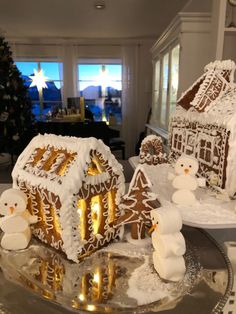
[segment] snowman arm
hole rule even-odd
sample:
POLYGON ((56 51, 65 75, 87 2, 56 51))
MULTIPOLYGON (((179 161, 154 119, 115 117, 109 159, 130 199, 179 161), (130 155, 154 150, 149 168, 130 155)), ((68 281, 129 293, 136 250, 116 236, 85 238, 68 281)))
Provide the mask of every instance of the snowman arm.
POLYGON ((30 224, 34 224, 38 222, 38 216, 34 215, 29 215, 29 220, 30 224))
POLYGON ((175 175, 173 173, 169 172, 168 171, 168 176, 167 177, 169 181, 173 181, 175 177, 175 175))
POLYGON ((31 215, 27 209, 25 212, 26 219, 28 220, 29 224, 32 224, 37 223, 38 219, 38 216, 34 215, 31 215))
POLYGON ((197 178, 197 182, 199 187, 206 187, 206 179, 201 177, 202 178, 197 178))

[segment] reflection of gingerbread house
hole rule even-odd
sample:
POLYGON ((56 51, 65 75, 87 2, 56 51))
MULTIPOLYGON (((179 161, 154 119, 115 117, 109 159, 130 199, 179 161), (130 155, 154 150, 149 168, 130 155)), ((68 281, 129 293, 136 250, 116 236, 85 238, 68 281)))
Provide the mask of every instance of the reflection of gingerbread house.
POLYGON ((234 195, 236 191, 236 179, 235 168, 236 148, 235 144, 236 116, 236 86, 233 82, 235 67, 234 62, 228 60, 223 62, 218 61, 211 63, 205 68, 205 72, 181 97, 178 101, 176 110, 171 118, 170 127, 170 157, 176 158, 182 154, 192 155, 198 159, 200 165, 199 170, 200 175, 206 177, 208 184, 214 185, 227 190, 230 196, 234 195))
POLYGON ((96 313, 99 309, 99 304, 105 304, 113 297, 115 290, 116 283, 126 269, 118 264, 116 260, 111 254, 107 252, 99 254, 95 257, 84 261, 79 266, 64 259, 62 255, 48 248, 36 244, 20 255, 14 254, 2 253, 0 261, 0 265, 4 272, 5 277, 14 282, 16 282, 22 286, 49 300, 51 300, 68 307, 83 310, 93 309, 96 313))
POLYGON ((94 138, 85 139, 64 137, 52 135, 37 135, 19 157, 12 173, 14 186, 26 192, 28 196, 28 210, 39 217, 39 222, 33 226, 33 232, 39 239, 57 249, 65 252, 68 258, 75 261, 79 258, 92 252, 105 245, 118 236, 118 232, 108 226, 120 215, 117 205, 124 189, 124 180, 122 168, 111 153, 108 147, 104 145, 102 141, 94 138))

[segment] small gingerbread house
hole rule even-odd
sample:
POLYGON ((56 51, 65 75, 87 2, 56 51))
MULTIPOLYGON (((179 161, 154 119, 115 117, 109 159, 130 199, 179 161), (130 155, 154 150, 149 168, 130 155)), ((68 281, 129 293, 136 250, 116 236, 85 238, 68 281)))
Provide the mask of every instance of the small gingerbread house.
POLYGON ((163 143, 161 137, 152 134, 145 137, 142 142, 140 147, 139 162, 140 163, 142 164, 155 165, 168 162, 167 161, 166 155, 163 151, 163 143))
POLYGON ((79 258, 87 255, 105 245, 118 236, 119 231, 113 229, 109 226, 116 218, 120 216, 120 212, 117 206, 124 191, 124 179, 122 167, 111 153, 109 148, 100 140, 93 138, 85 138, 65 137, 49 134, 51 135, 38 135, 33 139, 19 157, 12 173, 14 187, 18 187, 28 195, 28 208, 31 213, 39 217, 38 223, 33 226, 33 234, 44 242, 59 250, 65 252, 68 258, 76 262, 79 258))
POLYGON ((235 62, 228 60, 225 61, 216 61, 206 66, 205 72, 180 98, 177 102, 177 108, 171 118, 170 125, 170 137, 169 141, 170 147, 170 158, 176 159, 183 153, 194 156, 199 162, 199 175, 205 177, 209 185, 216 186, 227 191, 232 198, 236 192, 236 169, 235 165, 236 151, 235 139, 236 133, 236 85, 233 81, 235 68, 235 62))

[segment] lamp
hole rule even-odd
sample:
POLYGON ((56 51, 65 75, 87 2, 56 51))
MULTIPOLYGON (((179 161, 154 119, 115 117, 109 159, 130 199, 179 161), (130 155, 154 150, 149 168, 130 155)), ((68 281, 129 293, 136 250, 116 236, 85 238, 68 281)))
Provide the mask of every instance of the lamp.
POLYGON ((45 77, 42 69, 38 71, 37 72, 34 68, 34 76, 29 76, 32 80, 30 87, 36 86, 38 90, 39 94, 40 110, 40 118, 42 117, 43 111, 43 88, 47 88, 47 84, 46 83, 47 77, 45 77))
POLYGON ((105 9, 105 3, 104 2, 100 0, 100 1, 95 2, 94 7, 96 8, 94 9, 100 10, 105 9))

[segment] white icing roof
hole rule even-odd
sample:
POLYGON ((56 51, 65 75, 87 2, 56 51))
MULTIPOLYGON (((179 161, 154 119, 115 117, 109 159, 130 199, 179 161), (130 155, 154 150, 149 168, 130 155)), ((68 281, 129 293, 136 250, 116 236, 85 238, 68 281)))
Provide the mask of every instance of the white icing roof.
POLYGON ((233 122, 235 126, 236 110, 236 84, 231 84, 230 88, 218 99, 210 105, 205 112, 199 112, 193 108, 186 110, 180 106, 177 106, 176 110, 173 114, 172 117, 184 119, 191 121, 196 121, 205 124, 214 124, 225 127, 231 131, 233 122))
MULTIPOLYGON (((90 150, 95 150, 103 156, 104 160, 108 160, 108 164, 112 167, 114 173, 121 174, 122 172, 122 167, 111 153, 110 149, 102 141, 95 138, 82 138, 58 136, 51 134, 47 134, 45 135, 39 135, 33 138, 29 144, 19 157, 12 173, 13 179, 15 179, 19 174, 24 180, 46 189, 57 195, 62 194, 74 193, 78 192, 82 185, 83 180, 84 181, 89 184, 93 183, 91 177, 87 178, 86 170, 91 161, 90 150), (24 168, 34 151, 38 148, 46 147, 48 146, 57 149, 67 150, 70 153, 76 153, 74 160, 69 166, 65 175, 60 177, 61 184, 58 180, 51 180, 52 176, 48 175, 48 178, 42 177, 36 174, 30 173, 26 170, 24 168), (87 179, 90 182, 86 182, 87 179)), ((103 174, 99 176, 99 181, 102 182, 108 179, 107 175, 103 174)), ((98 183, 96 177, 96 183, 98 183)))
POLYGON ((233 103, 235 103, 235 97, 236 89, 234 81, 234 74, 236 67, 234 61, 229 60, 225 60, 221 61, 215 60, 217 61, 212 62, 205 66, 204 70, 205 72, 183 93, 177 101, 177 105, 183 101, 187 94, 191 94, 191 91, 200 83, 199 89, 198 89, 193 97, 189 104, 182 107, 189 107, 191 111, 195 108, 191 108, 197 106, 198 101, 205 95, 210 96, 210 98, 214 99, 209 93, 216 93, 217 97, 214 101, 213 99, 210 104, 205 107, 203 111, 212 112, 213 106, 215 114, 219 113, 220 114, 224 113, 224 109, 221 108, 221 106, 230 106, 232 114, 235 110, 233 103), (214 89, 210 91, 207 87, 215 77, 215 83, 214 89), (224 76, 224 72, 228 72, 229 76, 229 83, 224 76), (221 82, 222 86, 219 85, 221 82))
POLYGON ((235 72, 234 71, 236 67, 234 61, 230 60, 226 60, 220 61, 221 60, 217 60, 213 62, 211 62, 205 66, 204 71, 215 70, 221 71, 224 70, 229 70, 233 72, 235 72))

